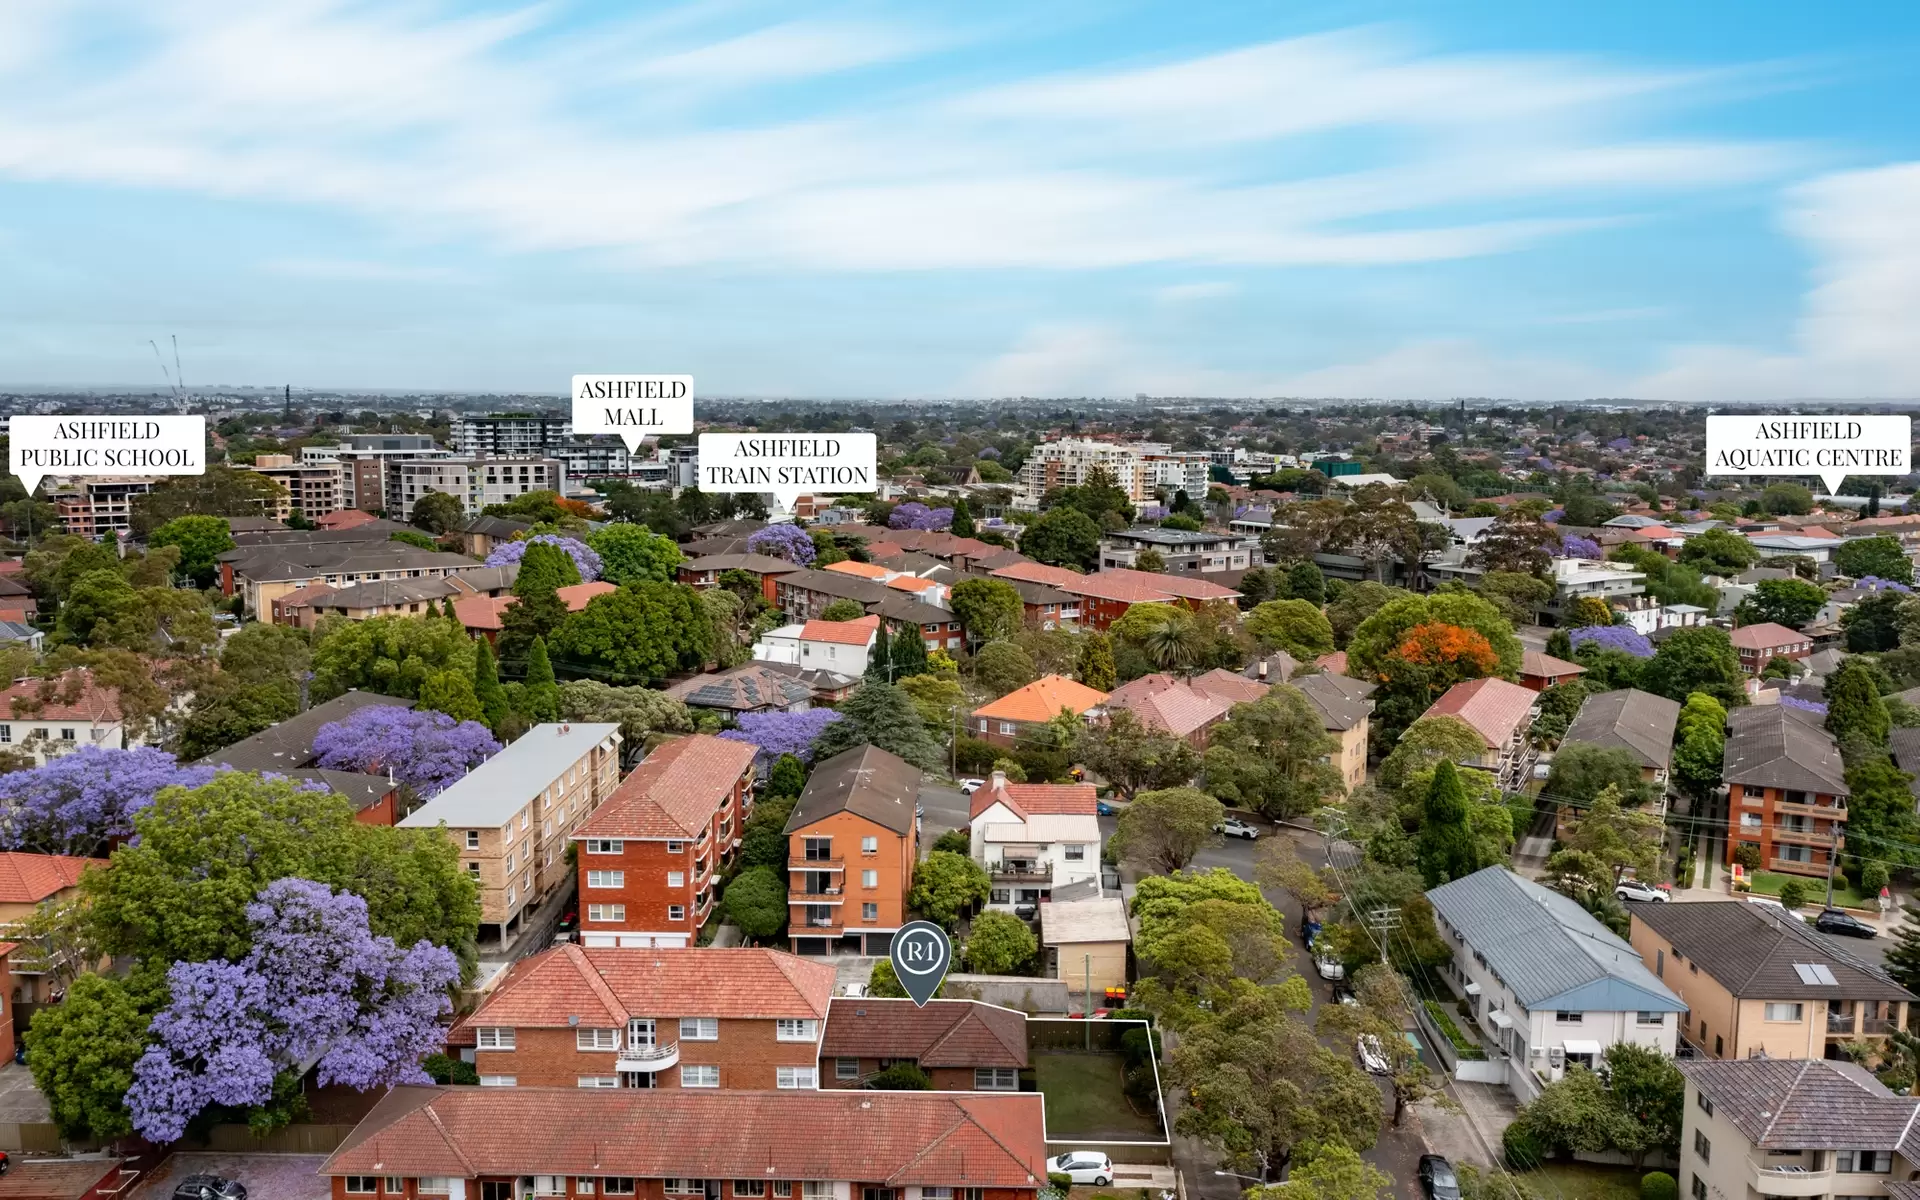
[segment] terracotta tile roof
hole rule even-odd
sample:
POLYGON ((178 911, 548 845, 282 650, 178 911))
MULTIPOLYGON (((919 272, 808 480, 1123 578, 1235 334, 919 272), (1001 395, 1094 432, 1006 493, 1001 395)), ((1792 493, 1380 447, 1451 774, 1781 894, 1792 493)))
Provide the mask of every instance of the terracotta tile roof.
POLYGON ((1348 674, 1348 657, 1346 651, 1338 651, 1333 653, 1321 656, 1316 660, 1314 665, 1327 672, 1343 675, 1348 674))
POLYGON ((89 866, 107 867, 106 859, 20 852, 2 852, 0 856, 0 903, 35 904, 77 884, 80 874, 89 866))
POLYGON ((1022 820, 1038 815, 1095 815, 1097 811, 1097 788, 1091 784, 1052 784, 1008 783, 1000 773, 995 773, 986 786, 976 789, 971 798, 969 820, 977 818, 996 802, 1004 804, 1022 820))
POLYGON ((873 640, 878 628, 880 617, 874 613, 851 621, 838 622, 815 619, 806 622, 801 633, 801 640, 861 646, 868 646, 873 640))
POLYGON ((1217 668, 1188 680, 1190 686, 1231 705, 1256 701, 1264 696, 1268 690, 1270 684, 1221 668, 1217 668))
POLYGON ((1773 622, 1763 622, 1742 627, 1731 632, 1731 640, 1736 648, 1755 650, 1770 648, 1797 643, 1807 643, 1811 640, 1806 634, 1773 622))
POLYGON ((1025 1067, 1029 1064, 1024 1013, 972 1000, 933 1000, 921 1009, 908 999, 840 998, 831 1001, 820 1052, 823 1057, 912 1058, 924 1069, 940 1067, 1025 1067))
POLYGON ((695 733, 666 742, 654 750, 574 832, 572 838, 680 839, 696 837, 710 827, 713 817, 740 778, 750 768, 758 748, 752 744, 695 733))
POLYGON ((1498 748, 1506 745, 1516 727, 1526 719, 1539 694, 1502 679, 1486 678, 1456 684, 1426 711, 1425 716, 1449 715, 1458 717, 1479 732, 1490 748, 1498 748))
POLYGON ((604 581, 592 581, 563 587, 556 589, 556 594, 567 606, 569 612, 577 612, 582 610, 596 597, 612 593, 618 590, 615 584, 604 581))
POLYGON ((103 723, 119 722, 122 718, 118 692, 98 685, 89 668, 74 668, 55 680, 29 679, 17 682, 0 691, 0 711, 13 719, 40 720, 70 720, 103 723))
POLYGON ((1067 569, 1034 562, 1019 562, 992 570, 992 576, 1010 580, 1022 580, 1049 585, 1065 591, 1072 591, 1070 585, 1077 584, 1087 576, 1067 569))
POLYGON ((1586 667, 1538 651, 1524 650, 1521 677, 1556 678, 1585 673, 1586 667))
POLYGON ((378 519, 373 514, 355 509, 344 509, 322 515, 314 523, 323 529, 350 529, 378 519))
POLYGON ((889 573, 885 568, 869 563, 865 563, 852 560, 846 560, 829 564, 820 569, 884 582, 889 573))
POLYGON ((1107 697, 1106 708, 1131 711, 1146 729, 1163 731, 1178 737, 1184 737, 1226 716, 1232 703, 1195 689, 1185 681, 1166 674, 1152 674, 1123 684, 1107 697))
POLYGON ((1107 700, 1107 694, 1060 675, 1047 675, 974 711, 974 716, 997 720, 1045 723, 1065 708, 1077 716, 1107 700))
POLYGON ((398 1087, 391 1090, 319 1169, 325 1175, 488 1176, 539 1174, 665 1178, 844 1180, 850 1176, 888 1186, 970 1186, 1028 1191, 1045 1182, 1044 1099, 1037 1093, 1002 1094, 846 1090, 765 1092, 670 1089, 398 1087))
POLYGON ((1200 578, 1182 575, 1153 573, 1121 568, 1111 568, 1086 578, 1096 582, 1115 579, 1154 587, 1167 594, 1193 600, 1208 601, 1237 599, 1240 593, 1235 589, 1200 578))
MULTIPOLYGON (((504 612, 518 600, 511 594, 494 597, 482 596, 470 596, 454 601, 455 614, 465 628, 472 630, 498 630, 502 628, 504 612)), ((556 594, 566 606, 569 612, 578 612, 586 608, 593 598, 619 590, 614 585, 601 580, 556 588, 556 594)))
POLYGON ((887 586, 900 590, 918 593, 936 589, 942 586, 935 581, 910 575, 900 575, 886 581, 887 586))
POLYGON ((527 1028, 566 1028, 577 1015, 579 1025, 600 1028, 623 1026, 632 1017, 676 1018, 695 1015, 727 1019, 824 1018, 834 985, 834 966, 769 949, 712 947, 663 949, 585 947, 570 943, 519 961, 467 1021, 467 1025, 527 1028))

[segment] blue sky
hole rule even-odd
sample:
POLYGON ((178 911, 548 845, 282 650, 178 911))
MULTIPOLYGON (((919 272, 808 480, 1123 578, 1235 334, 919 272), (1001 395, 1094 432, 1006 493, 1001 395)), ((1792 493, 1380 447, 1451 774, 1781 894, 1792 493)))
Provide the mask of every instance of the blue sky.
POLYGON ((179 335, 189 383, 563 392, 573 372, 691 372, 701 394, 908 397, 1128 395, 1741 399, 1920 397, 1920 75, 1920 8, 1888 3, 1100 3, 931 5, 534 4, 8 0, 0 5, 0 383, 160 383, 146 339, 179 335))

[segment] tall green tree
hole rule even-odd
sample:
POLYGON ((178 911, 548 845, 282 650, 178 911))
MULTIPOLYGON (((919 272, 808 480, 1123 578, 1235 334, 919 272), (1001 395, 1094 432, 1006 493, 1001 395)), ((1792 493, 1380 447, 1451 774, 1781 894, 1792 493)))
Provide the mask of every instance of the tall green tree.
POLYGON ((780 934, 786 927, 789 909, 785 874, 768 865, 756 865, 744 869, 727 884, 722 901, 730 920, 753 942, 763 942, 780 934))
POLYGON ((1920 991, 1920 908, 1908 904, 1903 906, 1904 918, 1894 932, 1893 939, 1884 956, 1884 967, 1897 983, 1911 991, 1920 991))
POLYGON ((133 1066, 145 1050, 152 1013, 137 1004, 126 983, 114 975, 82 974, 72 982, 60 1004, 43 1007, 22 1037, 35 1084, 47 1103, 54 1122, 66 1138, 105 1140, 130 1134, 133 1127, 123 1098, 133 1083, 133 1066))
POLYGON ((1146 728, 1130 710, 1111 710, 1106 719, 1086 729, 1076 740, 1075 755, 1088 771, 1111 784, 1118 799, 1128 800, 1141 792, 1190 783, 1200 762, 1190 742, 1161 730, 1146 728))
POLYGON ((1204 761, 1208 788, 1223 802, 1254 809, 1274 818, 1301 816, 1342 793, 1344 781, 1340 769, 1332 763, 1340 744, 1326 732, 1320 713, 1298 689, 1284 684, 1275 686, 1257 701, 1235 705, 1226 720, 1212 728, 1204 761))
POLYGON ((474 649, 472 640, 451 622, 421 617, 384 616, 355 621, 324 619, 314 634, 312 700, 317 703, 356 689, 417 700, 429 691, 450 691, 448 676, 456 677, 471 690, 474 649))
POLYGON ((961 917, 969 915, 989 898, 990 880, 984 868, 967 856, 944 851, 932 851, 916 868, 908 901, 913 909, 952 931, 961 917))
POLYGON ((1111 643, 1106 633, 1096 631, 1089 634, 1083 644, 1076 668, 1076 678, 1084 685, 1099 691, 1111 692, 1116 684, 1114 662, 1111 643))
POLYGON ((1266 601, 1253 609, 1245 617, 1245 628, 1264 648, 1283 650, 1298 660, 1310 662, 1334 650, 1333 627, 1318 606, 1304 599, 1266 601))
POLYGON ((181 550, 177 571, 199 587, 206 588, 214 582, 217 556, 235 546, 228 520, 218 516, 197 515, 179 517, 167 522, 149 534, 148 545, 153 548, 172 546, 181 550))
POLYGON ((883 618, 877 625, 875 640, 869 650, 867 665, 864 674, 866 678, 888 682, 894 682, 891 640, 888 629, 888 624, 883 618))
POLYGON ((1418 867, 1428 889, 1479 870, 1477 850, 1469 824, 1465 790, 1451 761, 1442 759, 1435 769, 1433 782, 1427 794, 1416 841, 1418 867))
POLYGON ((490 644, 483 637, 475 642, 474 679, 474 694, 481 708, 485 724, 497 732, 505 721, 509 711, 507 696, 499 681, 495 661, 490 644))
POLYGON ((523 598, 534 591, 549 591, 581 583, 581 578, 578 567, 570 555, 562 547, 546 542, 534 542, 529 545, 522 558, 514 586, 514 595, 523 598))
POLYGON ((954 505, 949 531, 956 537, 971 538, 975 533, 975 523, 967 499, 961 496, 954 505))
POLYGON ((1306 601, 1318 607, 1325 602, 1325 578, 1319 566, 1310 560, 1302 559, 1289 565, 1286 572, 1286 592, 1288 598, 1306 601))
POLYGON ((677 544, 642 525, 621 522, 608 525, 587 535, 586 542, 602 559, 601 578, 617 586, 642 581, 673 582, 683 556, 677 544))
POLYGON ((1752 566, 1760 555, 1747 539, 1727 529, 1714 529, 1688 538, 1679 551, 1679 562, 1696 567, 1704 573, 1726 578, 1736 576, 1752 566))
POLYGON ((1726 710, 1710 696, 1702 692, 1688 695, 1676 726, 1676 737, 1673 754, 1673 775, 1681 789, 1697 800, 1706 798, 1721 782, 1725 742, 1726 710))
POLYGON ((1882 535, 1872 537, 1846 539, 1834 551, 1834 562, 1841 573, 1856 579, 1871 576, 1907 584, 1914 582, 1913 566, 1898 538, 1882 535))
POLYGON ((1038 946, 1032 929, 1027 922, 1011 914, 994 910, 980 913, 973 921, 965 944, 965 958, 969 971, 992 975, 1012 974, 1035 956, 1038 946))
POLYGON ((956 583, 951 589, 948 602, 952 612, 961 623, 970 641, 976 644, 1012 638, 1021 628, 1025 607, 1017 589, 1005 580, 986 578, 969 578, 956 583))
POLYGON ((1875 683, 1871 666, 1861 658, 1847 658, 1827 680, 1824 695, 1828 710, 1824 726, 1851 759, 1860 753, 1870 751, 1884 752, 1891 726, 1890 718, 1875 683))
POLYGON ((896 682, 911 677, 928 673, 930 668, 928 652, 925 639, 919 627, 913 624, 905 624, 895 627, 891 641, 890 656, 892 667, 892 680, 896 682))
POLYGON ((535 722, 551 722, 559 719, 559 691, 545 641, 536 637, 530 650, 522 694, 528 718, 535 722))
POLYGON ((1683 703, 1693 692, 1704 692, 1726 708, 1745 704, 1744 675, 1729 636, 1725 630, 1708 627, 1676 629, 1657 649, 1653 658, 1646 663, 1641 675, 1641 686, 1646 690, 1683 703))
POLYGON ((1741 603, 1735 615, 1742 624, 1773 622, 1799 630, 1811 622, 1828 600, 1825 591, 1811 583, 1795 579, 1771 580, 1759 582, 1754 593, 1741 603))
POLYGON ((465 511, 459 499, 449 494, 436 491, 430 491, 414 502, 409 522, 416 527, 437 536, 458 528, 466 522, 465 511))
POLYGON ((1140 862, 1166 873, 1182 870, 1214 835, 1214 828, 1224 820, 1224 808, 1218 800, 1194 788, 1182 786, 1140 793, 1118 819, 1116 832, 1110 840, 1111 848, 1123 859, 1140 862))
POLYGON ((941 750, 929 734, 926 726, 910 697, 897 686, 880 681, 866 681, 839 708, 841 719, 827 726, 813 744, 815 762, 861 745, 871 744, 929 772, 941 768, 941 750))
POLYGON ((699 668, 714 650, 715 630, 697 593, 686 585, 644 581, 593 597, 584 609, 568 617, 553 638, 553 649, 570 662, 589 665, 635 683, 658 681, 677 672, 699 668))
POLYGON ((1063 506, 1049 509, 1027 526, 1019 540, 1020 552, 1037 561, 1053 565, 1089 570, 1097 563, 1102 529, 1093 518, 1076 508, 1063 506))

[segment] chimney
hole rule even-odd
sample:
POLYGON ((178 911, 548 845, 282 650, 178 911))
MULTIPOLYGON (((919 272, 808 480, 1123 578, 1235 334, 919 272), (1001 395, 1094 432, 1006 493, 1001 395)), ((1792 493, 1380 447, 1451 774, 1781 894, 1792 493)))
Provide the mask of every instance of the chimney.
POLYGON ((1003 770, 993 770, 989 782, 989 790, 996 792, 1004 790, 1008 780, 1003 770))
POLYGON ((1269 670, 1269 663, 1266 659, 1262 659, 1258 664, 1258 679, 1263 682, 1268 678, 1269 670))

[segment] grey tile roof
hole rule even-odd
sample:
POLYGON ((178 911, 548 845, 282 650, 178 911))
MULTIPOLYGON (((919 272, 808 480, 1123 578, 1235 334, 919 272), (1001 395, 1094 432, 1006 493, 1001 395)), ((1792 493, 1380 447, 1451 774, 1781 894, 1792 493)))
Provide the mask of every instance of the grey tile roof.
POLYGON ((1304 694, 1321 715, 1326 729, 1345 732, 1368 718, 1374 706, 1368 695, 1378 686, 1374 683, 1345 676, 1321 673, 1302 676, 1292 680, 1291 685, 1304 694))
POLYGON ((443 578, 424 577, 416 579, 401 579, 374 581, 338 588, 313 603, 313 607, 360 609, 440 600, 457 593, 457 589, 443 578))
POLYGON ((1725 1115, 1758 1149, 1899 1149, 1904 1157, 1913 1143, 1916 1113, 1920 1113, 1920 1099, 1896 1096, 1865 1071, 1848 1064, 1812 1059, 1691 1060, 1677 1062, 1689 1082, 1713 1104, 1715 1115, 1725 1115))
POLYGON ((1914 775, 1915 779, 1909 786, 1916 799, 1920 801, 1920 728, 1909 727, 1892 729, 1889 736, 1889 748, 1895 764, 1899 769, 1914 775))
POLYGON ((849 749, 815 766, 783 832, 790 834, 837 812, 851 812, 900 834, 913 831, 916 805, 923 774, 919 768, 873 745, 863 745, 849 749))
POLYGON ((1564 736, 1563 742, 1580 742, 1607 747, 1625 748, 1634 754, 1642 766, 1665 770, 1669 768, 1674 732, 1682 706, 1676 701, 1634 689, 1622 689, 1588 696, 1564 736))
POLYGON ((1426 892, 1436 914, 1478 954, 1525 1007, 1594 1011, 1685 1011, 1685 1004, 1647 969, 1636 952, 1570 899, 1519 876, 1504 867, 1494 865, 1426 892))
POLYGON ((803 569, 795 564, 774 556, 757 553, 729 553, 682 560, 677 569, 698 572, 721 572, 738 569, 760 574, 786 574, 803 569))
POLYGON ((375 706, 414 707, 413 701, 366 691, 349 691, 232 745, 204 756, 198 762, 205 765, 226 765, 241 771, 291 771, 312 766, 316 758, 313 746, 315 737, 323 725, 344 719, 360 709, 375 706))
POLYGON ((1737 998, 1764 1000, 1828 999, 1905 1000, 1916 998, 1874 966, 1838 947, 1797 918, 1768 906, 1733 900, 1675 903, 1628 903, 1630 916, 1666 940, 1691 965, 1708 974, 1737 998), (1834 985, 1805 983, 1794 965, 1825 965, 1836 981, 1834 985))
POLYGON ((456 529, 457 533, 483 535, 499 539, 512 539, 515 535, 533 528, 531 523, 494 516, 479 515, 470 519, 456 529))
POLYGON ((500 826, 599 742, 619 732, 619 723, 574 722, 539 724, 397 824, 406 827, 435 827, 444 821, 450 828, 500 826))
POLYGON ((1844 763, 1830 736, 1817 723, 1821 718, 1804 710, 1775 704, 1738 707, 1729 714, 1730 731, 1725 743, 1722 774, 1725 782, 1843 796, 1851 794, 1844 780, 1844 763))

